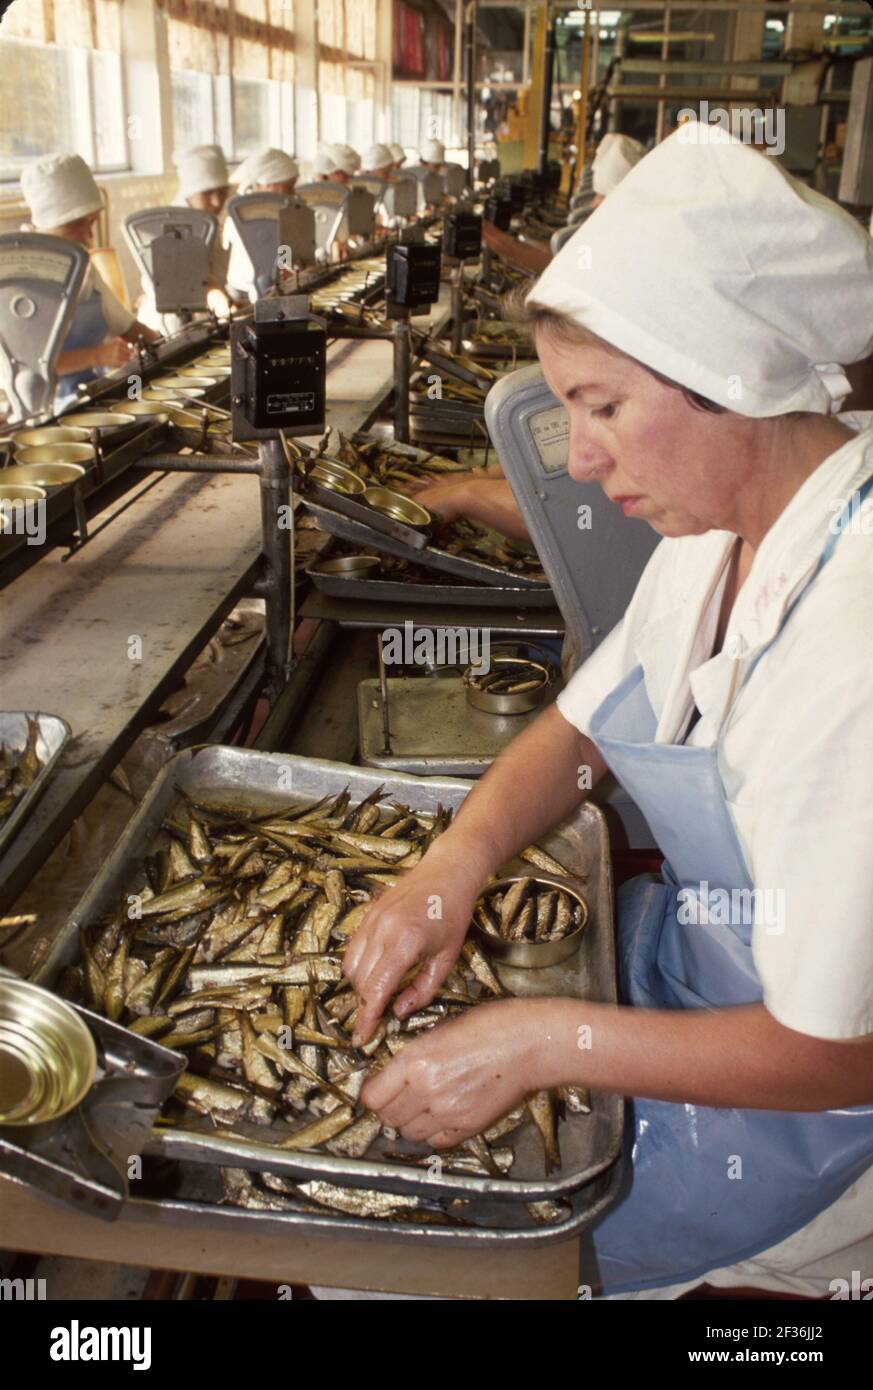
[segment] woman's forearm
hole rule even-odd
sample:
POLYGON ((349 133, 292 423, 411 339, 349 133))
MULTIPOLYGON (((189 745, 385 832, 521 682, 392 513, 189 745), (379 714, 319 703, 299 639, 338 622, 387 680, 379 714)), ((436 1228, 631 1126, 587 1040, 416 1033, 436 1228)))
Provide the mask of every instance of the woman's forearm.
POLYGON ((466 486, 467 502, 463 514, 512 538, 530 541, 530 535, 508 481, 489 477, 475 480, 466 486))
POLYGON ((525 1007, 532 1083, 538 1089, 573 1082, 596 1090, 697 1105, 799 1111, 814 1111, 873 1102, 873 1037, 852 1042, 822 1040, 783 1027, 762 1004, 719 1010, 661 1010, 611 1006, 566 999, 512 1001, 525 1007))
POLYGON ((585 795, 582 789, 596 784, 607 770, 594 745, 573 727, 553 704, 500 754, 465 800, 449 829, 435 842, 434 850, 453 859, 461 855, 482 882, 508 859, 569 816, 585 795), (583 766, 591 770, 590 778, 581 776, 583 766))

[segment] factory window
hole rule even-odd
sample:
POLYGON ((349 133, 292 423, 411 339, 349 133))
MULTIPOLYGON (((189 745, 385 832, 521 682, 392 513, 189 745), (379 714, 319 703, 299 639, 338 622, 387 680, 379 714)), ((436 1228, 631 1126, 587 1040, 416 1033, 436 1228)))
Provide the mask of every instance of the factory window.
POLYGON ((288 149, 294 148, 293 95, 293 4, 284 0, 161 0, 167 19, 173 105, 173 137, 176 150, 198 143, 219 143, 230 158, 239 158, 259 146, 271 144, 288 149))
POLYGON ((317 13, 318 25, 318 83, 320 103, 320 136, 322 140, 347 142, 361 150, 375 139, 375 109, 377 64, 376 59, 376 34, 377 0, 319 0, 317 13))
POLYGON ((17 179, 24 164, 41 155, 61 149, 78 153, 99 173, 129 167, 121 60, 120 0, 15 0, 3 17, 0 53, 4 76, 4 99, 0 116, 0 182, 17 179))

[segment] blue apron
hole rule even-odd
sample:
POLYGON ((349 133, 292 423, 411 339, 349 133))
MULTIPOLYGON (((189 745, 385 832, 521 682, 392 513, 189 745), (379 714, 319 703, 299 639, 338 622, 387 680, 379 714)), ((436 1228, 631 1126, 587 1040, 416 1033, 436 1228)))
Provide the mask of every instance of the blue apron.
MULTIPOLYGON (((767 1250, 796 1232, 833 1203, 873 1162, 873 1105, 814 1113, 729 1109, 634 1099, 630 1177, 627 1193, 592 1231, 602 1289, 605 1295, 661 1287, 694 1279, 767 1250)), ((656 722, 639 665, 599 706, 591 722, 591 737, 612 772, 643 812, 665 857, 662 880, 637 878, 624 885, 618 897, 619 969, 624 998, 633 1005, 658 1009, 734 1007, 762 1001, 762 987, 752 960, 752 913, 731 913, 732 925, 690 921, 681 889, 694 893, 705 881, 711 890, 753 888, 719 774, 718 749, 655 743, 656 722)), ((796 606, 829 559, 841 533, 838 525, 830 536, 813 575, 787 611, 769 647, 775 643, 796 606)), ((859 492, 862 501, 873 485, 872 477, 859 492)))
MULTIPOLYGON (((61 352, 81 348, 96 347, 102 344, 111 333, 103 309, 102 298, 99 289, 95 287, 92 293, 79 299, 69 331, 62 345, 61 352)), ((89 368, 80 371, 59 376, 56 385, 54 407, 56 411, 69 401, 79 397, 78 387, 96 379, 102 372, 96 368, 89 368)))

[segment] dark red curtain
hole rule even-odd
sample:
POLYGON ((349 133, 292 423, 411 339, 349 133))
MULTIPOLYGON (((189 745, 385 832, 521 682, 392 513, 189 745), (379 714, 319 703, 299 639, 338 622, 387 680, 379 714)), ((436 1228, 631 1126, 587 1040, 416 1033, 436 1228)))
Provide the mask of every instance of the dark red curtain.
POLYGON ((404 77, 423 77, 425 73, 424 34, 424 17, 400 0, 394 0, 393 19, 394 50, 393 63, 395 74, 404 77))

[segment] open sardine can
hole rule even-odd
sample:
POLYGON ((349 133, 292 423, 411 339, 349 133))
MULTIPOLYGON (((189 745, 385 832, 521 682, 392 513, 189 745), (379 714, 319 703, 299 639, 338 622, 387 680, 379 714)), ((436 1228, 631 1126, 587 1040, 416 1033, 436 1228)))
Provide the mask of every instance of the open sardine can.
POLYGON ((101 439, 129 428, 136 424, 136 416, 132 413, 123 414, 121 410, 79 410, 70 413, 68 417, 70 424, 75 426, 78 434, 80 428, 89 435, 95 430, 101 439))
POLYGON ((482 672, 471 666, 465 670, 463 678, 467 702, 475 708, 495 715, 510 715, 528 712, 543 703, 553 690, 556 672, 547 662, 517 655, 494 655, 492 650, 488 671, 482 672))
POLYGON ((0 1126, 32 1126, 57 1119, 75 1108, 86 1095, 94 1080, 97 1067, 96 1048, 91 1034, 78 1012, 45 989, 16 978, 0 976, 0 1126))
POLYGON ((313 465, 307 475, 314 483, 333 491, 349 496, 364 494, 365 484, 351 469, 331 459, 320 457, 313 465))
POLYGON ((143 397, 145 401, 168 402, 183 402, 187 400, 196 400, 203 397, 206 393, 206 387, 152 385, 145 388, 143 392, 143 397))
MULTIPOLYGON (((84 476, 86 470, 81 464, 68 462, 22 462, 7 468, 3 472, 4 481, 10 484, 48 488, 61 486, 76 482, 84 476)), ((23 451, 28 454, 42 452, 38 449, 23 451)))
MULTIPOLYGON (((27 477, 15 479, 7 476, 5 481, 14 481, 44 487, 56 486, 76 480, 83 475, 87 466, 95 462, 97 453, 93 445, 78 443, 43 444, 16 451, 16 465, 39 471, 39 477, 35 471, 29 473, 27 477)), ((11 471, 8 467, 4 472, 8 476, 11 471)))
POLYGON ((313 567, 311 572, 345 578, 364 578, 380 567, 381 561, 380 556, 364 554, 355 554, 321 561, 313 567))
POLYGON ((69 443, 89 444, 89 434, 87 426, 70 424, 65 425, 33 427, 17 430, 11 437, 13 450, 17 457, 23 449, 42 446, 69 443))
POLYGON ((502 964, 523 968, 539 968, 558 964, 568 959, 578 950, 589 915, 588 904, 577 879, 539 873, 508 876, 488 884, 477 900, 473 916, 472 931, 478 944, 491 957, 502 964), (565 916, 567 921, 561 930, 561 921, 565 916), (538 930, 543 939, 537 939, 538 930))
POLYGON ((126 415, 151 417, 155 423, 167 424, 170 418, 165 405, 161 401, 151 400, 124 400, 110 407, 113 413, 119 414, 122 418, 126 415))
POLYGON ((377 511, 392 519, 414 528, 427 528, 432 522, 432 514, 412 499, 383 486, 371 486, 364 489, 363 500, 377 511))

